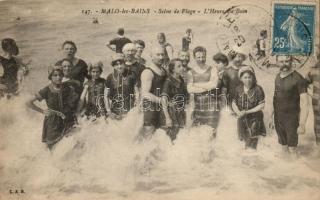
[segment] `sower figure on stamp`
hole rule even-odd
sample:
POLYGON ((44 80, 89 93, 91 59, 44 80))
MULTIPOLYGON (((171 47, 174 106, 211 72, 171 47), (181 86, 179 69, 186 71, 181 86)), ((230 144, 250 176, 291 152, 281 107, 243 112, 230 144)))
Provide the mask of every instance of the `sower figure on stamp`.
POLYGON ((113 56, 111 64, 114 69, 113 73, 109 74, 106 80, 106 89, 107 87, 106 98, 107 100, 106 107, 109 117, 113 119, 122 119, 128 111, 129 112, 133 108, 136 96, 135 92, 137 91, 135 88, 137 84, 137 80, 135 74, 130 72, 128 68, 126 68, 123 54, 117 54, 113 56))
POLYGON ((194 125, 209 125, 212 129, 212 136, 215 137, 218 124, 220 116, 220 111, 218 97, 219 96, 217 87, 219 81, 217 69, 206 64, 206 50, 203 46, 198 46, 193 50, 193 54, 196 61, 196 65, 189 71, 188 77, 188 81, 187 90, 191 94, 191 98, 194 98, 193 124, 194 125))
POLYGON ((49 80, 51 80, 51 84, 40 90, 27 104, 28 107, 45 115, 43 127, 42 138, 42 142, 46 143, 48 148, 51 150, 56 143, 62 139, 69 129, 69 125, 73 118, 73 113, 71 104, 75 102, 69 101, 75 98, 73 95, 71 88, 62 83, 63 73, 60 68, 53 68, 49 70, 49 80), (36 105, 35 106, 35 101, 41 101, 45 99, 47 106, 46 111, 36 105))
POLYGON ((275 88, 273 100, 274 114, 274 122, 276 130, 278 137, 278 141, 282 146, 284 151, 288 151, 288 149, 290 153, 296 154, 297 150, 298 140, 298 134, 303 134, 305 131, 305 127, 306 121, 308 114, 308 108, 307 85, 306 81, 299 73, 292 69, 292 56, 282 56, 276 56, 277 63, 280 69, 280 73, 276 76, 275 83, 275 88))
POLYGON ((280 28, 282 30, 287 32, 287 37, 288 43, 290 47, 290 50, 293 51, 297 49, 303 52, 306 41, 305 41, 299 36, 297 26, 300 23, 301 19, 301 15, 297 9, 297 8, 294 7, 288 17, 282 24, 280 28))
POLYGON ((184 72, 184 68, 180 59, 172 59, 169 64, 169 70, 170 74, 168 75, 164 84, 163 89, 161 95, 161 100, 163 111, 161 117, 161 121, 162 125, 166 130, 167 134, 170 138, 172 142, 176 139, 179 129, 184 127, 186 123, 186 119, 185 106, 187 98, 187 93, 185 85, 182 76, 181 76, 184 72))
POLYGON ((144 123, 143 124, 143 130, 141 136, 140 134, 138 140, 151 138, 153 133, 154 133, 155 129, 160 127, 161 99, 160 95, 166 78, 166 72, 162 67, 164 62, 165 56, 165 52, 163 46, 156 46, 152 48, 151 58, 152 56, 152 63, 142 72, 141 77, 141 91, 142 99, 143 119, 144 123))
POLYGON ((311 69, 307 75, 306 79, 310 85, 311 83, 313 87, 312 101, 314 117, 314 130, 316 138, 316 144, 320 146, 320 53, 318 53, 317 58, 317 62, 315 66, 311 68, 311 69))

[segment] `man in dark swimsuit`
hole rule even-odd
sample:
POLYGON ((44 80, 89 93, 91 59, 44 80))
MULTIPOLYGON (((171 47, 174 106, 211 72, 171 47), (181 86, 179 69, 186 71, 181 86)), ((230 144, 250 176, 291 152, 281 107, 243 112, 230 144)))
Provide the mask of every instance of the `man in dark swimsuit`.
POLYGON ((142 104, 143 108, 144 122, 144 128, 141 136, 145 139, 150 138, 154 132, 156 128, 159 128, 160 124, 160 120, 161 106, 160 108, 161 99, 160 95, 162 91, 162 89, 166 76, 165 70, 162 67, 165 57, 164 48, 160 46, 157 46, 152 49, 152 63, 142 72, 141 77, 141 90, 143 102, 142 104))
POLYGON ((109 44, 107 44, 107 48, 108 47, 113 51, 115 51, 117 53, 122 53, 122 49, 125 44, 130 43, 131 43, 131 40, 125 37, 124 34, 124 30, 123 28, 119 28, 117 34, 118 32, 118 37, 114 38, 115 39, 110 40, 109 44), (115 50, 110 46, 113 45, 115 46, 115 50))
POLYGON ((273 101, 274 113, 274 118, 276 131, 278 135, 278 141, 282 146, 284 151, 289 151, 292 155, 296 154, 296 151, 298 143, 298 134, 303 134, 305 131, 305 125, 308 113, 308 106, 307 85, 306 81, 299 73, 292 69, 292 56, 277 56, 277 63, 280 68, 280 72, 277 76, 275 82, 275 89, 273 101))

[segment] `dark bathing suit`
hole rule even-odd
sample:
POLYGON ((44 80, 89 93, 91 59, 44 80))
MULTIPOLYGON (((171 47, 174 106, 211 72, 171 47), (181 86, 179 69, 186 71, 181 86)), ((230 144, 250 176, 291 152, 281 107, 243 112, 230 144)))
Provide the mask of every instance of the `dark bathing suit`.
POLYGON ((287 77, 281 78, 279 73, 275 80, 275 89, 273 101, 274 110, 275 128, 278 135, 278 140, 281 145, 287 145, 291 147, 296 147, 298 144, 298 138, 297 129, 299 125, 300 103, 300 94, 307 92, 307 86, 306 81, 298 72, 294 71, 289 75, 287 77))
MULTIPOLYGON (((154 126, 155 128, 159 128, 161 124, 160 121, 160 117, 161 109, 160 102, 158 103, 152 102, 148 100, 143 100, 142 107, 143 105, 144 121, 144 126, 154 126)), ((160 97, 165 79, 166 79, 166 75, 161 76, 156 73, 150 68, 146 68, 145 70, 150 70, 153 74, 153 78, 151 87, 150 92, 151 93, 156 96, 160 97)))

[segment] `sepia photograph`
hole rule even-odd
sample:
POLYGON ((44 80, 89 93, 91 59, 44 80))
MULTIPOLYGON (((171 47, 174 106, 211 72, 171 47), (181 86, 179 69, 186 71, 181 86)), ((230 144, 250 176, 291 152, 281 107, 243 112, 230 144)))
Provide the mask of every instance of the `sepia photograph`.
POLYGON ((0 0, 0 200, 213 200, 254 199, 265 200, 320 200, 320 53, 319 0, 161 0, 0 0))

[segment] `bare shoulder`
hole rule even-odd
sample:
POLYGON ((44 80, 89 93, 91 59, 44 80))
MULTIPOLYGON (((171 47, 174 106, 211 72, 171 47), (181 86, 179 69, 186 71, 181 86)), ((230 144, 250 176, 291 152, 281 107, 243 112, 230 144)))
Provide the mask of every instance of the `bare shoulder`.
POLYGON ((149 79, 154 77, 152 76, 154 76, 152 71, 150 69, 146 68, 147 69, 144 69, 141 75, 141 79, 149 79))
POLYGON ((217 73, 218 71, 216 67, 214 66, 209 66, 210 69, 211 67, 211 73, 217 73))

